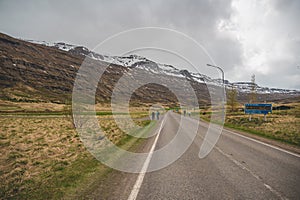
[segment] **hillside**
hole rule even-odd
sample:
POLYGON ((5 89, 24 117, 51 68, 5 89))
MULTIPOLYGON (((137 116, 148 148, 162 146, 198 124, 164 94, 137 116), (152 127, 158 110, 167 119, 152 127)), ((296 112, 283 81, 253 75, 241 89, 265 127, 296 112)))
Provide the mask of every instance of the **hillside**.
MULTIPOLYGON (((85 57, 84 54, 86 50, 84 47, 76 47, 67 52, 55 46, 51 47, 41 44, 34 44, 26 41, 20 40, 1 34, 0 37, 0 47, 1 51, 0 64, 1 68, 0 77, 0 87, 1 89, 0 98, 6 100, 15 101, 38 102, 52 102, 63 103, 67 100, 70 100, 74 81, 77 72, 85 57)), ((135 91, 132 97, 132 102, 147 102, 176 103, 176 97, 166 88, 156 84, 148 84, 135 91)), ((107 69, 99 82, 96 95, 97 101, 106 102, 110 100, 111 94, 115 84, 122 75, 130 70, 128 67, 114 64, 107 69)), ((194 84, 197 90, 205 91, 205 84, 194 84)), ((96 64, 100 66, 105 67, 107 63, 95 60, 96 64)), ((207 101, 209 97, 207 92, 202 94, 204 100, 207 101)), ((174 79, 174 86, 177 81, 179 87, 182 79, 174 79)), ((168 79, 168 77, 162 75, 161 79, 168 79)))
MULTIPOLYGON (((109 63, 113 63, 107 69, 99 82, 96 94, 96 98, 98 102, 109 102, 110 98, 115 85, 124 74, 129 73, 134 69, 145 77, 154 76, 162 81, 172 81, 176 91, 183 91, 182 85, 184 81, 188 81, 196 92, 199 104, 209 104, 210 98, 206 84, 210 84, 217 89, 220 85, 220 80, 215 80, 205 75, 197 73, 193 73, 186 70, 180 70, 170 65, 156 63, 146 58, 140 56, 134 55, 123 57, 101 55, 91 51, 84 47, 71 45, 63 43, 58 43, 52 44, 45 42, 27 41, 13 38, 4 34, 0 34, 0 86, 1 90, 0 95, 0 99, 13 101, 36 102, 49 102, 64 103, 71 98, 72 90, 77 71, 84 60, 87 57, 100 67, 104 67, 109 63)), ((131 101, 137 103, 153 103, 158 102, 172 104, 176 104, 177 99, 173 93, 167 88, 157 84, 152 83, 141 87, 133 93, 131 101)), ((298 96, 300 92, 293 90, 272 89, 258 86, 258 98, 262 101, 273 101, 284 98, 288 98, 298 96)), ((237 86, 239 93, 238 97, 240 101, 246 102, 250 86, 248 82, 242 83, 232 83, 225 81, 228 86, 233 84, 237 86)), ((179 96, 185 97, 183 92, 179 96)), ((130 85, 123 86, 130 88, 130 85)))

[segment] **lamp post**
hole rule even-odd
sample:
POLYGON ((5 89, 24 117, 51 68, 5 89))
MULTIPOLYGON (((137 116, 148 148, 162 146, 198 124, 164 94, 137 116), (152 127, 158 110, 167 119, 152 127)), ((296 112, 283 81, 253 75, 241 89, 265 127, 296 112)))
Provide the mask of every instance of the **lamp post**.
POLYGON ((225 105, 224 105, 226 102, 226 96, 225 98, 226 90, 225 80, 224 76, 225 77, 223 69, 220 67, 215 65, 207 64, 207 66, 211 67, 216 68, 221 71, 222 75, 222 79, 223 87, 224 87, 222 91, 223 93, 222 100, 223 108, 225 111, 225 105))
POLYGON ((224 72, 222 68, 221 67, 209 64, 206 65, 212 67, 219 69, 220 70, 222 74, 222 78, 223 86, 225 86, 224 72))

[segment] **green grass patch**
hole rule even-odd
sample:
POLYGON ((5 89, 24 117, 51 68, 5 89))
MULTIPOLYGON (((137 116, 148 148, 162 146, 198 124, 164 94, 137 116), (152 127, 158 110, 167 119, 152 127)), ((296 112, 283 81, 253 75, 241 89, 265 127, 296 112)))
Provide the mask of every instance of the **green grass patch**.
POLYGON ((55 163, 53 162, 52 171, 46 172, 42 174, 39 178, 29 180, 24 183, 23 190, 14 198, 19 199, 63 199, 64 196, 70 189, 75 188, 85 179, 87 175, 96 171, 100 171, 102 175, 106 173, 110 170, 94 158, 89 155, 83 155, 68 166, 68 163, 63 161, 55 163))
POLYGON ((246 132, 252 134, 260 136, 265 138, 272 139, 274 140, 283 142, 289 144, 300 146, 299 143, 292 141, 294 140, 280 138, 268 133, 261 131, 256 130, 249 128, 237 125, 226 123, 225 122, 224 126, 230 128, 237 130, 246 132))
MULTIPOLYGON (((240 114, 235 113, 227 115, 226 120, 224 126, 233 129, 270 139, 293 145, 300 146, 300 136, 299 129, 297 131, 297 126, 299 127, 299 124, 297 125, 297 121, 292 122, 290 121, 282 121, 282 117, 278 117, 278 113, 272 115, 267 117, 267 121, 264 121, 263 118, 255 115, 253 116, 250 122, 247 115, 240 114)), ((222 125, 222 123, 218 121, 211 120, 211 115, 202 116, 202 114, 201 119, 207 122, 211 122, 217 124, 222 125)), ((290 115, 291 121, 293 118, 290 115)))
MULTIPOLYGON (((9 197, 5 195, 4 191, 0 192, 0 197, 6 199, 10 198, 15 199, 82 199, 100 185, 96 184, 106 179, 105 178, 114 170, 102 164, 86 151, 81 152, 76 160, 72 162, 61 160, 55 160, 50 162, 51 169, 41 173, 38 177, 6 186, 6 190, 15 191, 14 195, 9 197)), ((117 144, 118 146, 126 150, 135 151, 145 139, 134 137, 130 135, 124 135, 121 140, 117 144)), ((145 120, 140 123, 140 126, 146 127, 138 130, 133 134, 140 136, 143 136, 153 129, 156 125, 156 121, 145 120)), ((21 156, 17 153, 12 153, 9 159, 15 159, 21 156)), ((20 165, 27 164, 25 160, 20 160, 18 164, 20 165)), ((44 164, 37 161, 34 165, 44 164)), ((24 173, 21 171, 17 171, 16 177, 20 173, 24 173)))

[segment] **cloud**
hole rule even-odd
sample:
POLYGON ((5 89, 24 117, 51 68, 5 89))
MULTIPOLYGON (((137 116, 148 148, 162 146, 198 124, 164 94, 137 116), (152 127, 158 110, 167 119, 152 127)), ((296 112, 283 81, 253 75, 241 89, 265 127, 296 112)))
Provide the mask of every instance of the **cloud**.
MULTIPOLYGON (((0 23, 1 31, 16 37, 54 42, 62 41, 94 48, 97 44, 113 34, 132 28, 148 26, 154 26, 174 29, 182 32, 192 37, 205 47, 218 65, 223 67, 227 78, 232 81, 249 80, 252 73, 256 73, 258 83, 268 86, 299 88, 299 83, 295 74, 299 73, 296 67, 299 63, 299 27, 296 22, 299 17, 299 2, 295 0, 288 3, 284 1, 245 1, 233 0, 232 2, 219 0, 205 1, 190 0, 186 1, 174 0, 159 0, 149 1, 141 0, 85 1, 57 1, 36 1, 32 0, 24 1, 10 0, 12 1, 0 1, 0 23), (279 77, 286 77, 280 81, 279 77)), ((204 67, 206 60, 204 59, 198 65, 204 67)))
POLYGON ((261 84, 277 87, 299 88, 299 73, 296 67, 299 64, 300 36, 299 26, 297 26, 297 19, 299 15, 300 4, 299 1, 289 1, 289 3, 285 1, 271 1, 267 0, 257 1, 248 1, 234 0, 232 4, 233 10, 231 17, 226 20, 221 20, 219 30, 233 37, 235 37, 242 47, 242 66, 236 66, 231 73, 236 75, 231 78, 236 79, 244 80, 252 74, 256 74, 261 84))

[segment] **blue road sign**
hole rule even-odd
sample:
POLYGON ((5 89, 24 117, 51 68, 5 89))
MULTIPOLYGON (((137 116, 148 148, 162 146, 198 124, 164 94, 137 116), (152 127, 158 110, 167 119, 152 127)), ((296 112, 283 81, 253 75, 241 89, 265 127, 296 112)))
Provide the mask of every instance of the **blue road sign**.
POLYGON ((269 113, 272 113, 272 104, 245 104, 245 114, 263 114, 265 115, 269 113))

